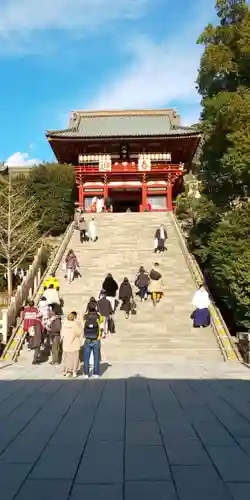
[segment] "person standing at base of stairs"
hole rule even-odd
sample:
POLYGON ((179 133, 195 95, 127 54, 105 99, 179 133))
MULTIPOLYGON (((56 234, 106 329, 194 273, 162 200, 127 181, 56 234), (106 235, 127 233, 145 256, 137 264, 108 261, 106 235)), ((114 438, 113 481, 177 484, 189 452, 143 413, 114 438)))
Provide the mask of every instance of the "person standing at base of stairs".
POLYGON ((85 339, 84 348, 84 374, 87 379, 90 375, 90 360, 91 352, 93 353, 94 363, 94 367, 93 378, 99 378, 100 374, 101 343, 102 328, 103 320, 102 316, 96 309, 96 302, 89 302, 88 307, 88 312, 84 316, 84 335, 85 339))
POLYGON ((50 321, 48 326, 47 327, 48 332, 49 332, 52 343, 52 360, 49 364, 60 364, 61 358, 61 329, 62 325, 61 318, 57 313, 56 307, 52 304, 52 313, 50 321))
POLYGON ((80 350, 82 342, 82 328, 80 322, 77 321, 77 314, 74 310, 68 314, 67 319, 63 322, 61 334, 62 348, 63 354, 62 358, 63 370, 63 375, 67 377, 72 377, 76 378, 79 365, 80 357, 80 350))
POLYGON ((27 334, 29 350, 33 350, 33 346, 34 326, 39 322, 38 315, 39 317, 39 312, 33 300, 29 300, 27 305, 23 310, 21 313, 21 318, 23 321, 23 331, 27 334))
POLYGON ((40 352, 42 341, 42 334, 43 326, 41 321, 39 319, 39 322, 33 327, 34 331, 33 340, 33 345, 34 355, 32 364, 35 365, 40 363, 40 352))
POLYGON ((164 288, 164 284, 163 282, 161 273, 159 271, 159 263, 156 262, 151 269, 149 277, 150 277, 150 281, 149 290, 151 294, 152 301, 154 306, 158 303, 159 303, 163 295, 164 288))

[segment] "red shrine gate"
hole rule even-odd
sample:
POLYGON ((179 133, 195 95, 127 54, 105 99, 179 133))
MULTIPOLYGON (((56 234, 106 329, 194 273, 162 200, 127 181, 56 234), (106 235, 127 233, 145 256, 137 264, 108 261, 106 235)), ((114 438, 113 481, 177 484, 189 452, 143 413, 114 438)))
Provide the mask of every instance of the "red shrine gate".
POLYGON ((130 163, 112 166, 110 171, 106 172, 102 172, 96 167, 88 165, 75 167, 76 175, 76 182, 78 189, 78 196, 79 208, 89 211, 93 197, 102 197, 105 199, 110 198, 115 211, 125 211, 128 207, 133 211, 146 211, 149 202, 153 211, 164 211, 173 209, 173 186, 176 186, 178 179, 182 177, 184 169, 184 165, 153 165, 150 170, 145 171, 139 170, 137 166, 130 163))
POLYGON ((48 131, 46 135, 59 163, 67 163, 74 166, 78 191, 78 203, 80 208, 89 211, 93 197, 111 198, 114 211, 125 211, 129 208, 135 211, 145 211, 149 202, 153 211, 164 211, 173 209, 173 200, 180 191, 184 171, 188 170, 198 146, 201 136, 195 127, 181 127, 180 118, 172 108, 163 110, 107 111, 79 111, 73 112, 67 129, 58 131, 48 131))

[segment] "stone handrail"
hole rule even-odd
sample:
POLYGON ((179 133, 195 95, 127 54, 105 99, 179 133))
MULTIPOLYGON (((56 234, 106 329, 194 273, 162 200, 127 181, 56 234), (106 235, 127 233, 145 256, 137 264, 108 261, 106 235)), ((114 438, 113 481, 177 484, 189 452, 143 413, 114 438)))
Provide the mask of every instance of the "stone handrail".
MULTIPOLYGON (((54 273, 57 269, 65 252, 73 233, 75 225, 73 221, 68 227, 64 234, 63 238, 59 246, 55 250, 52 254, 49 260, 49 264, 45 272, 38 283, 36 289, 33 289, 33 292, 30 296, 37 304, 39 300, 41 285, 45 278, 50 274, 54 273)), ((2 359, 5 359, 5 357, 13 343, 16 341, 14 350, 12 356, 12 361, 16 361, 19 354, 21 348, 25 339, 25 332, 18 336, 18 332, 21 330, 22 322, 23 321, 19 321, 18 325, 14 330, 3 352, 2 359)))
POLYGON ((2 338, 3 343, 6 343, 9 333, 11 329, 16 323, 16 319, 19 313, 21 306, 26 302, 28 298, 33 296, 34 290, 36 290, 39 284, 40 284, 43 260, 46 251, 46 247, 43 243, 38 250, 34 258, 33 263, 29 267, 28 271, 22 282, 18 287, 16 292, 14 296, 12 297, 10 305, 6 308, 2 308, 2 319, 0 325, 0 331, 2 338))
MULTIPOLYGON (((45 272, 37 290, 33 297, 36 304, 39 302, 41 286, 46 276, 50 275, 56 272, 65 252, 70 241, 75 228, 75 224, 73 221, 68 227, 64 234, 63 238, 59 246, 56 250, 52 255, 48 266, 45 272)), ((26 334, 24 331, 18 340, 15 351, 13 355, 13 361, 16 361, 25 339, 26 334)), ((20 328, 22 321, 19 325, 19 329, 20 328)))
MULTIPOLYGON (((237 360, 241 361, 241 357, 236 346, 235 345, 232 338, 227 326, 219 310, 211 297, 211 305, 210 309, 211 315, 212 326, 222 353, 225 360, 237 360)), ((182 251, 195 283, 197 286, 204 281, 204 277, 200 268, 195 258, 188 249, 185 237, 176 216, 172 212, 171 216, 173 221, 182 251)))

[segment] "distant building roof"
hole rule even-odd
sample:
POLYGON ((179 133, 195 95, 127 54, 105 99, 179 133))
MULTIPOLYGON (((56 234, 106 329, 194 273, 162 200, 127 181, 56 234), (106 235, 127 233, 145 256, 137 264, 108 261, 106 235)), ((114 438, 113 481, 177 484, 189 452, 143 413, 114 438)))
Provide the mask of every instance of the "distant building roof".
POLYGON ((178 135, 198 135, 198 131, 193 127, 182 127, 180 123, 180 116, 172 109, 164 109, 162 110, 143 110, 121 111, 74 111, 71 116, 68 128, 63 130, 51 131, 46 132, 47 137, 62 138, 76 138, 113 137, 132 137, 178 135))

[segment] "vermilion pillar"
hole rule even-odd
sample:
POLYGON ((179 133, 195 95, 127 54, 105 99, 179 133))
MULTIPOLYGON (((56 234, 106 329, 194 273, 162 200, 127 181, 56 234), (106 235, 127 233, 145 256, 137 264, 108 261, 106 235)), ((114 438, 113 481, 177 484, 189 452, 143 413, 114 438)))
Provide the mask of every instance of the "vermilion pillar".
POLYGON ((84 188, 81 184, 78 189, 78 195, 79 203, 79 207, 82 211, 84 208, 84 188))
POLYGON ((145 181, 143 181, 142 184, 142 199, 141 210, 144 211, 147 207, 147 185, 145 181))
POLYGON ((105 201, 108 197, 108 187, 107 183, 104 183, 104 192, 103 190, 104 196, 105 201))
POLYGON ((173 207, 172 200, 172 185, 170 180, 168 181, 167 194, 167 209, 168 211, 172 211, 173 207))

